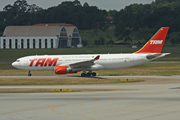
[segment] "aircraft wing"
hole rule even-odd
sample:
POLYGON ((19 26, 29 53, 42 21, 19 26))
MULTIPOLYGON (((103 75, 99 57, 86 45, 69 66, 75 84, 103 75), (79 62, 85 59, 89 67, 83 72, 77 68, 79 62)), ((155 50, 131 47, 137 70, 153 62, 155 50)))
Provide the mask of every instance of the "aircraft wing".
POLYGON ((87 68, 90 67, 95 64, 94 61, 98 60, 100 57, 100 55, 99 55, 94 58, 94 59, 86 61, 78 62, 70 64, 68 65, 72 68, 79 68, 83 67, 87 68))

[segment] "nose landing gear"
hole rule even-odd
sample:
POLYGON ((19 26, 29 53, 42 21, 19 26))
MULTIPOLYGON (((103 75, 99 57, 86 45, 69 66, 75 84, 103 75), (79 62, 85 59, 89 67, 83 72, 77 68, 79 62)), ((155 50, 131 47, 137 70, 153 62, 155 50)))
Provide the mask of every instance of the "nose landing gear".
POLYGON ((31 76, 32 75, 30 69, 28 72, 28 76, 31 76))

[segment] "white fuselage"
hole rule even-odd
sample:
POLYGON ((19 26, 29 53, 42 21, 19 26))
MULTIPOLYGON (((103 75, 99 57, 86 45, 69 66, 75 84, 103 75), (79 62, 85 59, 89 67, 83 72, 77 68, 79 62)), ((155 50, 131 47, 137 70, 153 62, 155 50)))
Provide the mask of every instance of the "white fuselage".
MULTIPOLYGON (((12 63, 13 66, 20 69, 26 70, 37 71, 50 70, 54 70, 54 67, 57 66, 67 66, 74 63, 86 61, 93 59, 93 57, 97 56, 97 54, 89 54, 90 55, 47 55, 29 56, 20 58, 16 61, 12 63), (47 60, 51 60, 50 62, 47 60)), ((115 69, 129 67, 137 65, 148 62, 149 60, 145 57, 149 54, 98 54, 100 57, 98 60, 94 61, 94 65, 90 66, 92 67, 84 68, 79 67, 77 68, 73 68, 72 71, 80 71, 84 70, 88 71, 91 70, 110 69, 115 69)))

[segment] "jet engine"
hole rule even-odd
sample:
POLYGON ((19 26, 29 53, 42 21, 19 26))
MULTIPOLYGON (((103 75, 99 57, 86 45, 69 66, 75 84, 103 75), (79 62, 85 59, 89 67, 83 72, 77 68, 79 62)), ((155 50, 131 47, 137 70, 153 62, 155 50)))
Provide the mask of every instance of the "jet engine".
POLYGON ((67 67, 68 66, 56 66, 54 70, 55 70, 55 74, 62 74, 73 73, 77 73, 77 71, 72 71, 72 69, 67 67))

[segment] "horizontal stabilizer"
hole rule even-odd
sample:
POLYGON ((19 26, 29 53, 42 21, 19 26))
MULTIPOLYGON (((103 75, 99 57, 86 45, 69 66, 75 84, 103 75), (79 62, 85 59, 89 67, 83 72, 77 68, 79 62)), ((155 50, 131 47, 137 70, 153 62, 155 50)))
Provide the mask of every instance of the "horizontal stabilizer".
POLYGON ((154 54, 149 54, 145 57, 149 60, 151 60, 155 59, 166 56, 167 55, 172 54, 170 53, 152 53, 154 54))

